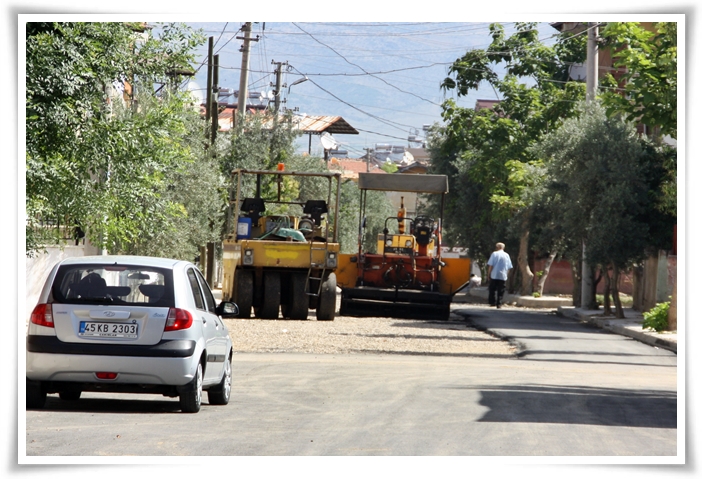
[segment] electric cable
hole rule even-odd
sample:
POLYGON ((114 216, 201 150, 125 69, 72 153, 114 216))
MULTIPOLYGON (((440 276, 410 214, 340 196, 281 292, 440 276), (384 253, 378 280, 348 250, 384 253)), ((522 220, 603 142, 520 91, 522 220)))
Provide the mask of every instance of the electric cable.
MULTIPOLYGON (((313 80, 308 78, 309 81, 320 89, 333 97, 344 104, 360 112, 361 113, 371 117, 389 126, 399 129, 398 125, 410 128, 414 128, 413 126, 400 123, 389 120, 387 120, 367 112, 351 104, 340 98, 331 92, 327 90, 313 80)), ((293 67, 299 74, 304 75, 302 72, 293 67)))
POLYGON ((293 22, 293 24, 302 31, 308 34, 311 38, 317 42, 333 51, 348 63, 358 68, 367 74, 381 81, 403 93, 409 94, 417 98, 432 104, 439 106, 439 105, 432 101, 415 94, 411 92, 405 91, 381 78, 374 75, 368 72, 362 67, 350 61, 345 57, 330 46, 325 44, 303 29, 293 22))

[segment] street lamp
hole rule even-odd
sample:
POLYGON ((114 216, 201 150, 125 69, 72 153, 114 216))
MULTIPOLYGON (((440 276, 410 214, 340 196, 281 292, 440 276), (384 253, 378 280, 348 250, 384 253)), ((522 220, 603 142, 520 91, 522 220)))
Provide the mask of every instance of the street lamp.
POLYGON ((302 83, 308 80, 308 78, 309 77, 305 76, 304 77, 297 80, 292 83, 288 86, 288 95, 290 92, 290 88, 295 85, 302 83))

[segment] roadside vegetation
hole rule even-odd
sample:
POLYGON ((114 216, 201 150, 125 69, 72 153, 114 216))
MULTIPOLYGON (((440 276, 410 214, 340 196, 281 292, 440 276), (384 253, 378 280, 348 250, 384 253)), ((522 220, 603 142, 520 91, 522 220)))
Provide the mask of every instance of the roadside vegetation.
MULTIPOLYGON (((633 23, 610 23, 600 31, 606 46, 613 49, 616 64, 628 68, 618 82, 610 75, 602 79, 597 100, 585 105, 585 82, 570 79, 569 66, 586 62, 586 34, 560 33, 552 47, 539 41, 535 24, 524 23, 508 38, 500 24, 491 25, 493 41, 486 49, 471 50, 454 62, 441 88, 461 98, 477 90, 481 84, 490 84, 501 101, 488 109, 460 108, 452 98, 443 104, 444 126, 435 126, 430 144, 433 172, 448 174, 452 194, 447 208, 445 240, 468 247, 476 260, 487 259, 497 238, 505 241, 516 268, 511 289, 526 295, 541 294, 540 286, 534 291, 534 275, 529 266, 530 256, 547 259, 545 272, 552 261, 561 257, 573 264, 574 302, 579 305, 583 241, 588 245, 588 260, 607 288, 603 300, 606 312, 611 313, 611 296, 617 317, 624 317, 617 287, 618 273, 632 267, 657 249, 671 249, 673 226, 676 222, 676 150, 662 142, 664 135, 676 138, 677 57, 675 24, 656 24, 652 33, 633 23), (645 125, 647 135, 638 135, 636 125, 645 125)), ((536 285, 544 285, 546 272, 539 277, 536 285)))
MULTIPOLYGON (((112 254, 139 254, 194 259, 204 244, 219 241, 225 233, 230 173, 235 168, 274 169, 278 163, 286 163, 286 168, 301 171, 326 171, 323 159, 294 153, 295 137, 289 115, 277 123, 274 129, 265 127, 273 116, 248 115, 233 131, 219 134, 214 145, 208 145, 209 132, 194 97, 183 88, 194 65, 193 49, 205 42, 205 36, 181 24, 164 24, 148 30, 141 23, 82 23, 31 23, 27 25, 26 170, 26 252, 28 256, 43 252, 47 246, 62 245, 87 236, 94 245, 112 254)), ((340 228, 342 243, 346 251, 356 248, 358 212, 356 187, 345 183, 340 228)), ((390 205, 383 197, 370 204, 388 217, 390 205)), ((370 223, 371 231, 379 227, 370 223)))

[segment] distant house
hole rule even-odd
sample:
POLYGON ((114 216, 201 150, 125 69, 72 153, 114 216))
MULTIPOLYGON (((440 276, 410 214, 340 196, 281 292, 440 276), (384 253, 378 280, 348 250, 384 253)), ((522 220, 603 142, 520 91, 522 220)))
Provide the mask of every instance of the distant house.
POLYGON ((499 103, 501 101, 497 100, 493 100, 479 99, 476 101, 475 110, 477 111, 485 109, 493 109, 495 105, 499 103))
POLYGON ((400 145, 394 145, 381 143, 377 143, 371 153, 373 161, 377 164, 381 165, 389 161, 396 164, 402 163, 406 158, 405 151, 405 147, 400 145))
POLYGON ((431 160, 431 158, 428 150, 424 148, 414 148, 410 147, 406 148, 406 152, 412 157, 413 161, 425 163, 429 163, 431 160))
POLYGON ((348 179, 357 180, 359 172, 366 172, 382 174, 388 174, 375 164, 363 159, 338 158, 333 156, 329 159, 328 166, 329 170, 334 171, 340 171, 343 179, 348 179))
POLYGON ((428 171, 428 164, 424 162, 416 161, 408 165, 404 165, 399 167, 397 173, 402 174, 426 174, 428 171))

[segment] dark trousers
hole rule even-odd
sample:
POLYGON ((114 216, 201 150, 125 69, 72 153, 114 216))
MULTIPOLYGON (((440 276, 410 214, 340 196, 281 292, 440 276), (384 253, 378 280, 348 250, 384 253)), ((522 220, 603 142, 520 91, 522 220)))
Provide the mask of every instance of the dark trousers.
POLYGON ((490 279, 488 291, 489 291, 488 300, 490 306, 501 306, 504 294, 505 293, 506 281, 502 280, 490 279))

